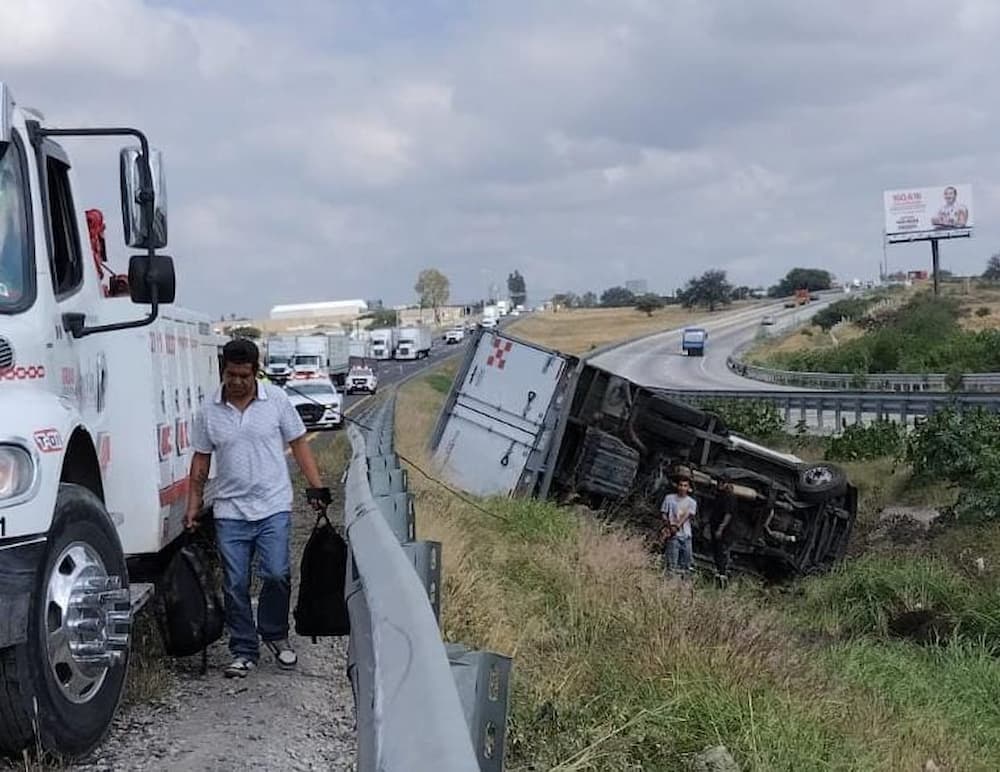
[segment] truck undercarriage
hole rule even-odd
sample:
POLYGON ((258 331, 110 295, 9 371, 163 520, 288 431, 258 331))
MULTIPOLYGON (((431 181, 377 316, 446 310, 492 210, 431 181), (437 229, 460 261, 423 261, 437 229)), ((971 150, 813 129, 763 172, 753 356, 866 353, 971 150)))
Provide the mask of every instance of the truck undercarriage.
POLYGON ((680 464, 691 469, 699 514, 693 522, 694 556, 708 562, 714 553, 709 522, 728 499, 733 510, 726 537, 734 564, 742 570, 769 576, 825 570, 844 555, 855 517, 857 493, 839 468, 826 464, 806 464, 793 457, 771 451, 730 434, 720 418, 596 368, 583 367, 566 421, 550 493, 565 501, 580 501, 645 529, 655 530, 660 522, 659 508, 664 496, 671 491, 670 470, 680 464))

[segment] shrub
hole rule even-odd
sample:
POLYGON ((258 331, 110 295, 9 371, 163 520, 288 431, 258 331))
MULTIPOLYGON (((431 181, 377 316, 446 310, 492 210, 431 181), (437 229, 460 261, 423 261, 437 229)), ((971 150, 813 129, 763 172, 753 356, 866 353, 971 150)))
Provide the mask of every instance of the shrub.
POLYGON ((871 460, 883 457, 897 457, 901 455, 905 447, 906 432, 905 427, 894 421, 880 419, 868 425, 858 424, 849 425, 841 435, 826 440, 825 456, 828 460, 847 461, 871 460))
POLYGON ((754 441, 765 442, 776 438, 784 430, 784 419, 781 411, 772 403, 765 401, 707 400, 700 405, 705 409, 715 413, 723 419, 730 431, 740 434, 754 441))
POLYGON ((980 307, 975 312, 977 316, 981 317, 985 317, 991 315, 991 310, 987 307, 980 307))
POLYGON ((914 477, 924 478, 928 482, 938 481, 961 487, 956 513, 960 516, 975 519, 994 519, 1000 516, 1000 415, 980 408, 962 411, 950 407, 927 418, 910 435, 905 444, 904 458, 912 466, 914 477))

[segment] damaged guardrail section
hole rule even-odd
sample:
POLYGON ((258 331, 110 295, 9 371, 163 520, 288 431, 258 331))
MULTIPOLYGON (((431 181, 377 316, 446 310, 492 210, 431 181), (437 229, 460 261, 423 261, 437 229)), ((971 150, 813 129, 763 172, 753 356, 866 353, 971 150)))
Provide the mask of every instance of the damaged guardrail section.
POLYGON ((388 400, 358 421, 367 428, 348 427, 353 454, 346 478, 345 530, 350 550, 346 592, 351 624, 347 669, 355 696, 358 738, 357 769, 396 772, 424 770, 500 772, 503 768, 511 659, 491 652, 471 651, 460 645, 444 645, 440 631, 441 543, 416 540, 413 498, 407 489, 407 474, 393 448, 394 400, 388 400))

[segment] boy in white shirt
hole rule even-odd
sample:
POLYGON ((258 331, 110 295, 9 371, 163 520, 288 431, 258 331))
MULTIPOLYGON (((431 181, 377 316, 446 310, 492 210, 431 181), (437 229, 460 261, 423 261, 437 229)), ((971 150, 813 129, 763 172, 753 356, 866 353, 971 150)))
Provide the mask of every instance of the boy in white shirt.
POLYGON ((690 520, 697 514, 697 503, 691 495, 691 475, 690 470, 682 466, 675 469, 674 478, 676 493, 667 494, 661 506, 661 514, 665 539, 664 554, 668 570, 675 574, 686 574, 691 570, 692 556, 692 530, 690 520))

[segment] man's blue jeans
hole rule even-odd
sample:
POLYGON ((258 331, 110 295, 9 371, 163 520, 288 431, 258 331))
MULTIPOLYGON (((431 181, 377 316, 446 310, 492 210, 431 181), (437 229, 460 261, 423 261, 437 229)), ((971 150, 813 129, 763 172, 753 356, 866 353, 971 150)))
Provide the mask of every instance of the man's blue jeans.
POLYGON ((259 653, 258 634, 263 641, 281 640, 288 637, 290 596, 290 532, 291 516, 289 512, 282 512, 258 521, 219 519, 215 522, 218 547, 224 570, 225 617, 230 636, 229 647, 233 656, 242 656, 256 663, 259 653), (262 584, 258 605, 256 630, 254 624, 250 594, 252 562, 255 552, 259 559, 259 574, 262 584))
POLYGON ((692 540, 690 537, 684 538, 679 536, 675 536, 667 541, 665 548, 665 554, 668 570, 675 572, 679 570, 685 572, 690 571, 692 560, 692 540))

